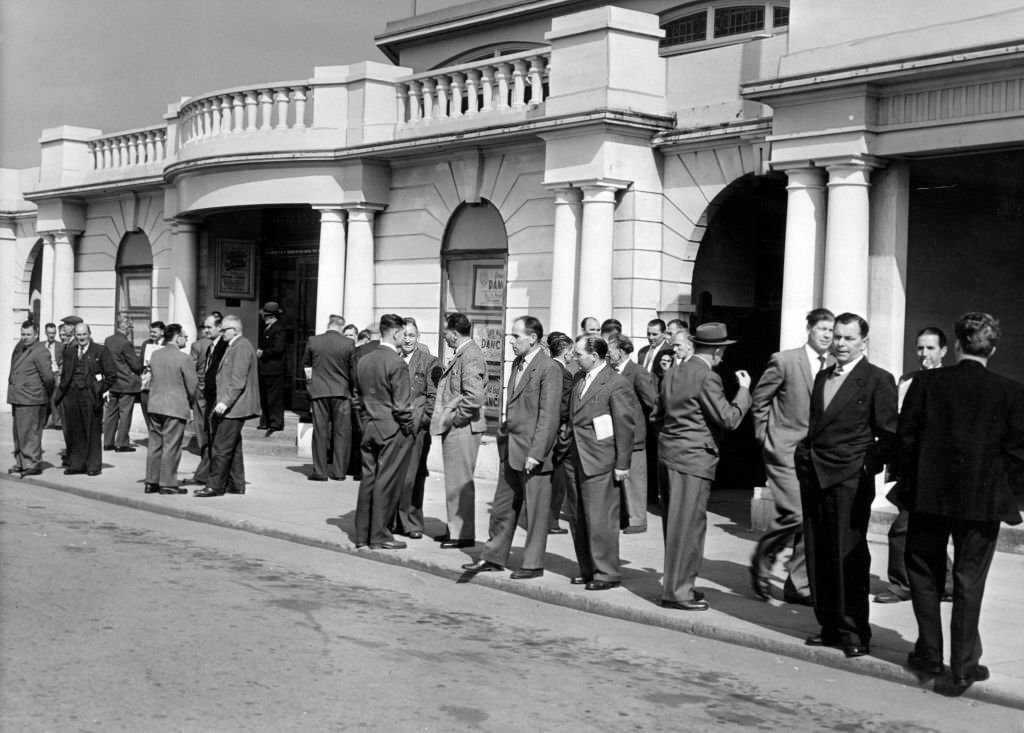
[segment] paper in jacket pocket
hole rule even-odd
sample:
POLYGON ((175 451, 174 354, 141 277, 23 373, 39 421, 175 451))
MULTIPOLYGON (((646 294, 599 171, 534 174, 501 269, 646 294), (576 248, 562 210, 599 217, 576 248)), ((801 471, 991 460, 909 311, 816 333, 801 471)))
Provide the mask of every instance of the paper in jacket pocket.
POLYGON ((593 418, 593 424, 595 431, 596 440, 602 440, 613 437, 614 433, 612 418, 609 414, 603 414, 593 418))

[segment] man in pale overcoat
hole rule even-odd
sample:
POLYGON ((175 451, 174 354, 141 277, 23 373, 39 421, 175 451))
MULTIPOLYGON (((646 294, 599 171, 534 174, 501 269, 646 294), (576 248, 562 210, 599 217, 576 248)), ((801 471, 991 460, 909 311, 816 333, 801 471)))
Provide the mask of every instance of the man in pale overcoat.
POLYGON ((197 377, 193 361, 181 348, 185 340, 181 326, 177 324, 167 324, 164 334, 164 346, 153 353, 150 364, 151 374, 149 411, 150 421, 145 486, 145 493, 184 494, 187 490, 179 487, 177 475, 186 423, 190 417, 192 400, 197 386, 197 377))

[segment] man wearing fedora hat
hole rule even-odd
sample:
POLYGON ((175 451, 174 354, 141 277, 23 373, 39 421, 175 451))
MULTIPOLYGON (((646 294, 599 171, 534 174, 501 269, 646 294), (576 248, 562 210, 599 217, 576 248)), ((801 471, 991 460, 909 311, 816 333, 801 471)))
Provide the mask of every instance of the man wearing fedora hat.
POLYGON ((261 310, 264 324, 260 334, 257 352, 259 371, 260 399, 264 409, 257 429, 265 429, 267 438, 275 432, 283 430, 284 392, 286 376, 286 334, 283 325, 279 319, 282 314, 282 310, 277 302, 267 301, 261 310))
POLYGON ((708 603, 694 587, 702 562, 706 529, 706 511, 710 488, 718 463, 718 438, 721 431, 737 429, 751 405, 750 376, 744 369, 735 372, 740 387, 732 403, 725 396, 722 380, 712 369, 721 362, 727 346, 736 342, 729 339, 725 323, 712 322, 698 326, 692 338, 694 356, 666 372, 661 384, 659 412, 663 425, 659 443, 659 459, 666 470, 667 482, 662 491, 663 526, 665 537, 665 561, 661 606, 680 610, 699 611, 708 610, 708 603))

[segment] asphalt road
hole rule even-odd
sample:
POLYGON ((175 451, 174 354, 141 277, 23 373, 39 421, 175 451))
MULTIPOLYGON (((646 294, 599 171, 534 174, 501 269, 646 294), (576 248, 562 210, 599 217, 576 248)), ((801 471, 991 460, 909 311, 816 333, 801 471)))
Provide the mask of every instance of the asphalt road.
POLYGON ((134 510, 0 479, 0 731, 675 731, 791 730, 796 731, 1024 731, 1021 712, 906 687, 671 631, 591 615, 352 556, 134 510))

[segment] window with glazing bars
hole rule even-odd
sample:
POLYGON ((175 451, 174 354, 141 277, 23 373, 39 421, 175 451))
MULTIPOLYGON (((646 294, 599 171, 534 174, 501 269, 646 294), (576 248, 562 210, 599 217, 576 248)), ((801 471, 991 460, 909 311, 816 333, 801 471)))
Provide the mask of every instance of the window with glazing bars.
POLYGON ((714 34, 715 38, 759 31, 765 28, 765 5, 758 6, 744 6, 717 8, 714 11, 714 34))
POLYGON ((707 10, 702 10, 701 12, 688 15, 671 21, 663 27, 666 34, 661 42, 661 46, 668 46, 706 40, 707 22, 707 10))

